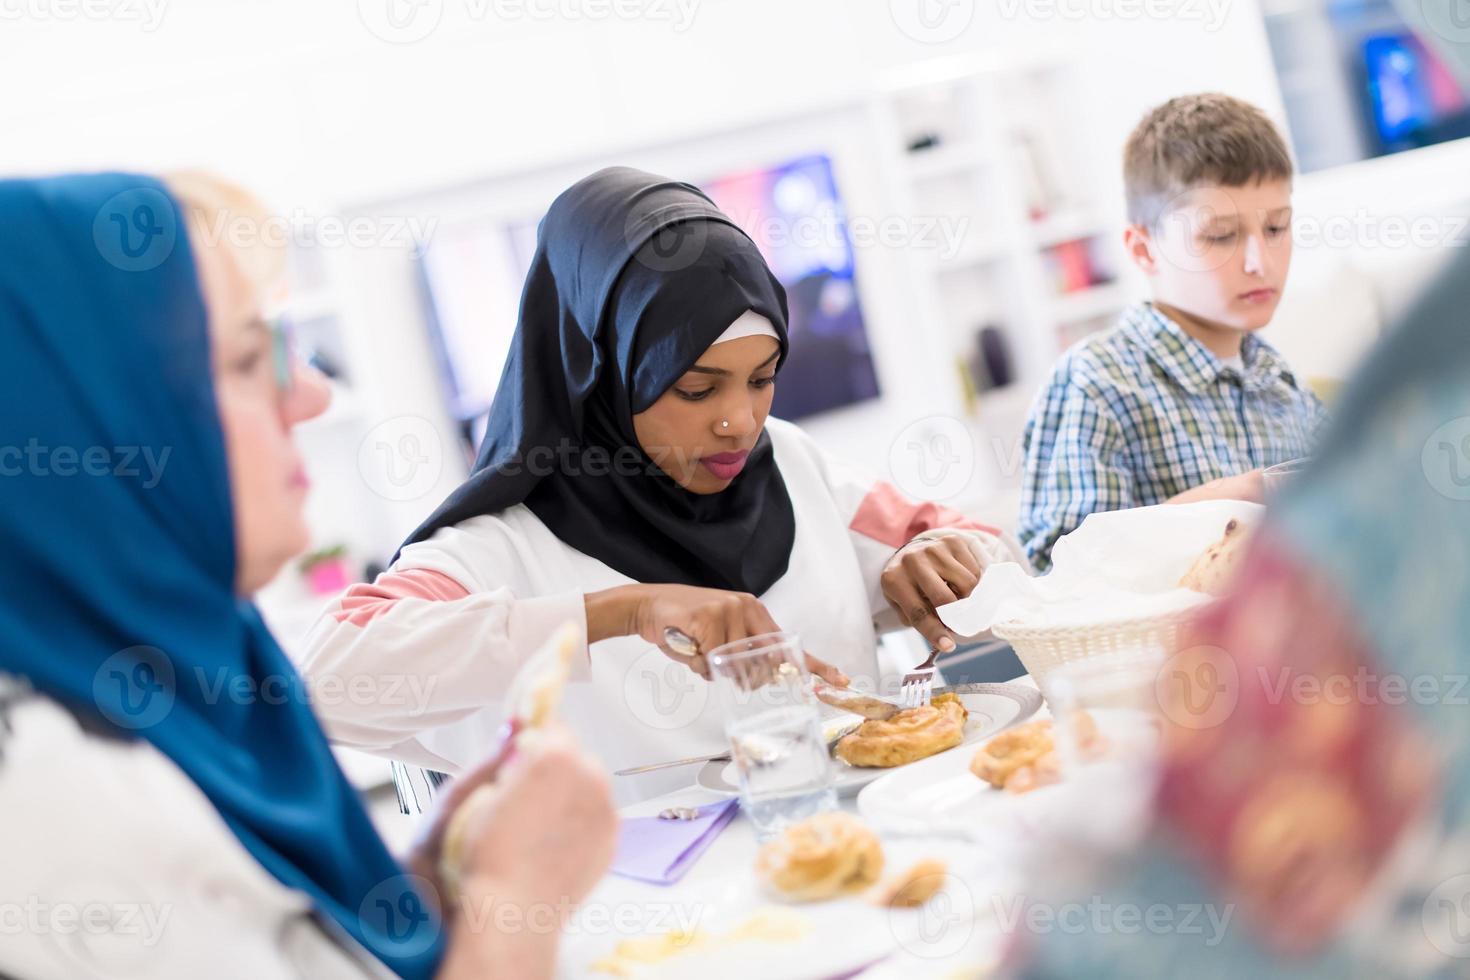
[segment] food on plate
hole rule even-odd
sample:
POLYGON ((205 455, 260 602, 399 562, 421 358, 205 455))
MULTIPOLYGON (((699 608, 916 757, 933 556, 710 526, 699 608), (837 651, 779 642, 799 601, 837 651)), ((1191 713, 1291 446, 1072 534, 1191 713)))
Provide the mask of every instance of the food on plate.
POLYGON ((875 905, 899 908, 914 908, 922 905, 944 886, 948 876, 946 863, 937 859, 925 859, 882 882, 868 896, 875 905))
POLYGON ((819 901, 862 890, 877 881, 883 870, 884 858, 880 842, 874 832, 855 816, 840 811, 816 815, 787 828, 781 835, 763 846, 757 854, 755 872, 768 890, 790 901, 819 901))
POLYGON ((963 741, 967 710, 957 694, 947 693, 935 697, 930 705, 902 710, 886 720, 868 720, 838 742, 835 751, 836 756, 851 765, 865 767, 892 767, 906 764, 956 746, 963 741))
MULTIPOLYGON (((1056 749, 1054 727, 1051 719, 1042 719, 1011 728, 993 737, 984 744, 971 761, 970 771, 996 788, 1019 794, 1059 781, 1060 773, 1056 749)), ((1106 747, 1105 739, 1098 733, 1094 719, 1086 711, 1078 711, 1071 718, 1080 751, 1088 755, 1100 754, 1106 747)))
POLYGON ((765 907, 757 910, 726 933, 710 934, 698 929, 678 929, 664 934, 631 938, 619 942, 612 953, 590 964, 590 971, 635 979, 643 968, 665 963, 690 952, 704 952, 748 942, 779 943, 797 943, 812 932, 811 924, 799 913, 789 908, 765 907))
POLYGON ((1179 581, 1180 587, 1220 597, 1226 593, 1237 569, 1243 560, 1250 535, 1249 530, 1236 519, 1232 519, 1227 523, 1223 536, 1204 551, 1179 581))

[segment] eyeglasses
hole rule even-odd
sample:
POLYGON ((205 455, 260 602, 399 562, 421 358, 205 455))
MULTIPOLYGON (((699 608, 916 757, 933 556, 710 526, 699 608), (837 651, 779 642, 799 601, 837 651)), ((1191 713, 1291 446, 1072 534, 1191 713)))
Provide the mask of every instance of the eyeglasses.
POLYGON ((296 346, 294 324, 286 314, 280 313, 267 320, 271 341, 271 352, 274 380, 279 394, 283 398, 290 394, 294 387, 295 369, 298 358, 298 350, 296 346))

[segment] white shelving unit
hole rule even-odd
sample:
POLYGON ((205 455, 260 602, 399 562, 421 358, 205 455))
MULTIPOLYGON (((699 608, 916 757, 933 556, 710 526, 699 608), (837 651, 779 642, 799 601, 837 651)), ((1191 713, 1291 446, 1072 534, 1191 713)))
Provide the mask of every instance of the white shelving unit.
POLYGON ((960 247, 948 258, 916 253, 910 257, 911 293, 917 313, 943 325, 956 363, 977 385, 977 393, 967 399, 976 427, 993 436, 1018 433, 1032 394, 1061 352, 1082 336, 1109 323, 1131 298, 1116 278, 1123 259, 1114 228, 1109 227, 1079 135, 1086 128, 1080 116, 1085 80, 1065 50, 1048 53, 930 61, 889 76, 874 96, 874 121, 896 212, 920 218, 941 216, 966 227, 960 247), (972 369, 981 329, 997 329, 1010 353, 1011 384, 990 388, 972 369))

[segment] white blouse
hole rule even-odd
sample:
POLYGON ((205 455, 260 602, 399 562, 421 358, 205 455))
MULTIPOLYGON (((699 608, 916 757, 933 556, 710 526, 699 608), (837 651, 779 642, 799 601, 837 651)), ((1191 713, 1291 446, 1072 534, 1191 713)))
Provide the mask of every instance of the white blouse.
MULTIPOLYGON (((30 980, 196 980, 202 978, 359 980, 393 975, 333 922, 321 921, 308 895, 282 885, 253 858, 193 782, 164 755, 146 741, 123 741, 86 732, 71 713, 49 699, 32 696, 0 709, 0 811, 5 814, 5 833, 0 836, 0 975, 30 980)), ((0 702, 9 683, 0 677, 0 702)))
MULTIPOLYGON (((373 583, 354 586, 326 610, 307 638, 303 668, 314 690, 314 703, 331 737, 345 745, 455 775, 489 753, 505 714, 501 703, 517 669, 562 623, 571 622, 581 631, 583 651, 566 694, 562 717, 610 770, 722 751, 725 745, 719 708, 708 684, 640 637, 618 637, 587 646, 584 594, 633 582, 628 577, 562 542, 523 504, 497 514, 475 517, 405 548, 393 566, 373 583)), ((878 686, 875 619, 890 617, 879 574, 896 549, 918 536, 964 534, 980 563, 1022 560, 1015 542, 944 507, 910 502, 888 484, 872 481, 828 458, 805 433, 791 424, 771 419, 767 426, 795 516, 795 541, 786 574, 759 597, 780 628, 799 634, 804 650, 839 667, 856 682, 878 686)), ((615 780, 615 794, 624 804, 688 785, 690 769, 674 769, 615 780)))

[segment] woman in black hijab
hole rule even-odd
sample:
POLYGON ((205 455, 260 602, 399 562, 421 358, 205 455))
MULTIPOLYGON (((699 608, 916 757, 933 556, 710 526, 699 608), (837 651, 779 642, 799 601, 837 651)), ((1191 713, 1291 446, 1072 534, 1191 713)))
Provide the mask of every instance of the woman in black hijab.
MULTIPOLYGON (((939 507, 909 503, 890 486, 856 476, 823 455, 800 430, 767 417, 777 373, 787 354, 785 294, 753 242, 695 187, 626 168, 612 168, 583 179, 556 199, 540 227, 516 332, 473 475, 408 540, 391 570, 374 583, 351 589, 311 635, 308 669, 319 674, 416 674, 432 693, 418 711, 348 704, 326 709, 334 735, 342 741, 442 771, 456 772, 499 723, 498 701, 522 657, 564 620, 582 626, 589 649, 569 698, 592 743, 615 769, 721 747, 718 713, 707 702, 704 658, 666 648, 665 629, 684 631, 701 649, 783 628, 800 634, 814 670, 841 684, 844 672, 876 683, 873 619, 891 606, 942 650, 954 646, 932 609, 971 592, 986 561, 1016 558, 995 532, 939 507)), ((657 791, 665 776, 639 789, 657 791)))

